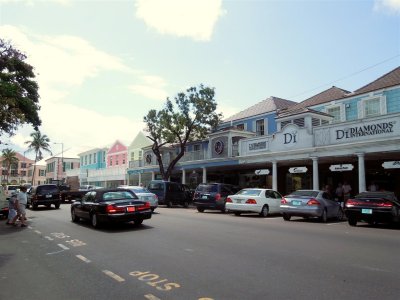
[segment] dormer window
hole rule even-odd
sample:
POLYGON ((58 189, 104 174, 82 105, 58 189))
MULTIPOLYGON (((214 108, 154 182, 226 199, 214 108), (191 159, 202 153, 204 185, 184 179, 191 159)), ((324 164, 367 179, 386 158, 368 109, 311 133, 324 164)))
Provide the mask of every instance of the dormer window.
POLYGON ((263 119, 261 120, 257 120, 256 123, 256 135, 259 136, 263 136, 265 133, 264 129, 265 129, 264 125, 264 121, 263 119))
POLYGON ((386 98, 383 96, 370 96, 370 97, 362 99, 358 104, 358 117, 360 118, 364 118, 377 116, 382 115, 387 113, 386 104, 386 98))

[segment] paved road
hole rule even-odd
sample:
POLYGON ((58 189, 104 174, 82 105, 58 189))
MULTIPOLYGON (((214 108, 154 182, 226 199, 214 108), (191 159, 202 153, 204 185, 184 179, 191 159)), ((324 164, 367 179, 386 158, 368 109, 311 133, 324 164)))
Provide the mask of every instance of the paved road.
POLYGON ((0 299, 188 299, 381 299, 398 299, 400 294, 400 260, 398 255, 400 247, 400 230, 386 227, 373 228, 366 226, 349 227, 346 222, 333 222, 325 224, 299 219, 287 222, 278 217, 261 218, 249 215, 237 216, 215 212, 198 213, 195 209, 173 208, 159 208, 155 214, 140 227, 126 225, 109 227, 99 230, 92 229, 88 223, 75 224, 70 221, 69 208, 68 203, 59 209, 28 211, 29 228, 10 228, 0 221, 0 299), (9 296, 7 288, 13 289, 13 293, 9 296))

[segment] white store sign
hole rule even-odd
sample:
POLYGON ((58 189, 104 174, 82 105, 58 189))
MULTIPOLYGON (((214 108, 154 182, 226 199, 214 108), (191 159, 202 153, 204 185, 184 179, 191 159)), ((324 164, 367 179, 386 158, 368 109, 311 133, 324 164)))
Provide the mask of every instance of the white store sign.
POLYGON ((332 171, 350 171, 354 169, 354 166, 351 164, 341 164, 337 165, 332 165, 328 168, 332 171))
POLYGON ((400 168, 400 161, 387 161, 389 162, 384 162, 382 165, 383 168, 387 169, 391 169, 400 168))
POLYGON ((270 173, 271 172, 267 169, 262 169, 258 170, 255 170, 255 174, 258 175, 269 175, 270 173))
POLYGON ((308 169, 306 168, 308 167, 291 167, 293 168, 289 168, 289 172, 293 174, 296 173, 306 173, 308 169))

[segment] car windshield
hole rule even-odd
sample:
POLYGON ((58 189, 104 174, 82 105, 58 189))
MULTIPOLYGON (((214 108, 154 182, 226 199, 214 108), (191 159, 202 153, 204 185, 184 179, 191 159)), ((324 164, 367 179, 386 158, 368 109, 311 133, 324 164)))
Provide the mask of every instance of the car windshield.
POLYGON ((58 188, 55 186, 38 186, 37 191, 37 193, 55 193, 59 192, 58 188))
POLYGON ((7 189, 10 190, 16 190, 20 187, 16 185, 14 186, 8 186, 7 189))
POLYGON ((103 194, 103 200, 106 201, 110 201, 126 199, 136 199, 133 194, 127 191, 111 191, 103 194))
POLYGON ((289 195, 288 196, 288 197, 293 196, 304 196, 317 197, 319 193, 318 191, 311 191, 303 190, 300 190, 293 192, 289 195))
POLYGON ((158 190, 162 191, 163 189, 163 183, 150 183, 148 187, 151 190, 158 190))
POLYGON ((210 185, 199 185, 196 190, 196 192, 218 192, 218 186, 216 184, 212 184, 210 185))
POLYGON ((260 189, 242 189, 244 190, 240 190, 237 194, 238 195, 257 196, 259 196, 262 190, 260 189))

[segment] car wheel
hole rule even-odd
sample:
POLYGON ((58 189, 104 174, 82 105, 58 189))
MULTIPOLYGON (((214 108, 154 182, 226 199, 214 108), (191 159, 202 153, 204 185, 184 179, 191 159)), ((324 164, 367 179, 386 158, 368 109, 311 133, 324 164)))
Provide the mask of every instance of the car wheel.
POLYGON ((143 222, 143 220, 141 219, 137 220, 135 220, 134 223, 134 225, 138 226, 142 224, 143 222))
POLYGON ((234 212, 235 216, 240 216, 241 214, 241 212, 234 212))
POLYGON ((269 214, 269 209, 267 205, 264 205, 259 215, 262 217, 267 217, 269 214))
POLYGON ((320 218, 319 218, 322 223, 326 223, 328 219, 327 216, 327 211, 328 210, 324 209, 320 218))
POLYGON ((71 209, 71 218, 73 222, 77 222, 81 219, 80 218, 76 216, 75 211, 75 209, 71 209))
POLYGON ((55 204, 55 208, 58 209, 60 208, 60 203, 56 203, 58 204, 55 204))
POLYGON ((200 213, 204 212, 204 208, 197 207, 198 212, 202 212, 200 213))
POLYGON ((284 220, 286 221, 290 221, 291 217, 291 216, 287 214, 284 214, 282 215, 284 220))
POLYGON ((99 228, 100 227, 99 224, 100 226, 98 219, 97 220, 97 216, 94 212, 94 214, 92 214, 90 218, 92 226, 95 228, 99 228))
POLYGON ((354 217, 348 217, 348 224, 351 226, 356 226, 357 224, 357 219, 354 217))

